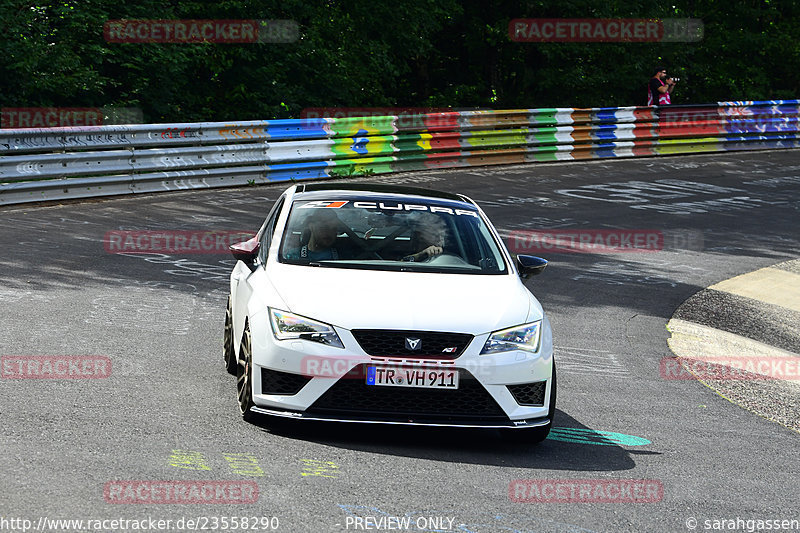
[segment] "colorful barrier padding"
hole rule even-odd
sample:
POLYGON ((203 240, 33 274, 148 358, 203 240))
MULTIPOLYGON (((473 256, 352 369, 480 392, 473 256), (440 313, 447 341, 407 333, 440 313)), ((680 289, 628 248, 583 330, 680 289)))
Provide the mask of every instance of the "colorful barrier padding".
POLYGON ((729 102, 690 106, 599 108, 584 109, 562 108, 485 111, 459 111, 413 115, 258 121, 234 123, 201 123, 0 130, 0 205, 45 200, 223 186, 458 167, 624 157, 637 157, 739 150, 800 148, 800 100, 729 102))

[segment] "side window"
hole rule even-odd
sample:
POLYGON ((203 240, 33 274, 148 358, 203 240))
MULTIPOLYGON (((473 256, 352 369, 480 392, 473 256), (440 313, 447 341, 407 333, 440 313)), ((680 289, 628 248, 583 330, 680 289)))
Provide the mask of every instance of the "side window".
POLYGON ((284 202, 284 197, 281 197, 275 204, 269 214, 264 226, 264 230, 261 236, 259 251, 259 258, 262 264, 266 264, 267 257, 275 229, 275 226, 283 206, 284 202))

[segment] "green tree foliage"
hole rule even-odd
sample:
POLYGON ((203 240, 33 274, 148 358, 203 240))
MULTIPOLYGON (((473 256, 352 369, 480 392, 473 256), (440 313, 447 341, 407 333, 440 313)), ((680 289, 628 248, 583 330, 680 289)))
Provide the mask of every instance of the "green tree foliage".
POLYGON ((215 121, 297 117, 307 107, 338 107, 412 106, 504 108, 618 106, 644 104, 646 84, 654 64, 663 64, 683 79, 673 99, 674 103, 702 103, 718 100, 800 99, 800 7, 796 1, 645 0, 549 0, 527 1, 495 0, 414 0, 392 1, 368 0, 222 0, 218 1, 138 0, 69 0, 33 2, 4 0, 0 2, 0 105, 4 107, 90 107, 117 106, 142 108, 146 122, 215 121), (515 18, 700 18, 705 24, 705 39, 695 43, 517 43, 508 38, 508 22, 515 18), (292 19, 300 25, 300 40, 291 44, 240 44, 108 43, 102 34, 105 20, 126 19, 292 19))

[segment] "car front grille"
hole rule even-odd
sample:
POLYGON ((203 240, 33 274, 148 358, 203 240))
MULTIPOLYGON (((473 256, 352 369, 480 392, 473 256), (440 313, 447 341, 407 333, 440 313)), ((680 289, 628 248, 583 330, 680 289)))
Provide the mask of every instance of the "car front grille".
POLYGON ((312 414, 337 415, 349 417, 361 415, 365 418, 393 421, 475 421, 509 420, 502 409, 486 390, 473 376, 463 369, 459 370, 459 388, 446 390, 411 387, 400 387, 367 385, 365 381, 366 365, 357 366, 344 376, 315 402, 306 412, 312 414))
POLYGON ((292 395, 296 394, 309 382, 311 378, 303 375, 282 372, 261 367, 261 388, 262 394, 269 394, 292 395))
POLYGON ((454 359, 461 355, 473 338, 471 334, 441 332, 396 330, 382 330, 356 329, 351 332, 361 347, 367 354, 375 356, 400 356, 408 358, 427 358, 454 359))
POLYGON ((508 385, 507 387, 513 396, 515 400, 519 405, 530 406, 543 406, 546 386, 546 381, 535 382, 513 385, 508 385))

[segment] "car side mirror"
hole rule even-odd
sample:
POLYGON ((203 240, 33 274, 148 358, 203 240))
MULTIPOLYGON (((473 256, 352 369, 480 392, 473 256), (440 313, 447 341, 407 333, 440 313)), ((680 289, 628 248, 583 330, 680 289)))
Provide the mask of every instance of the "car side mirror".
POLYGON ((236 260, 239 260, 249 264, 254 262, 258 254, 260 244, 257 235, 248 240, 237 243, 230 246, 229 249, 236 260))
POLYGON ((527 255, 519 255, 516 257, 519 274, 521 278, 526 279, 532 276, 541 274, 547 265, 548 261, 539 257, 527 255))

